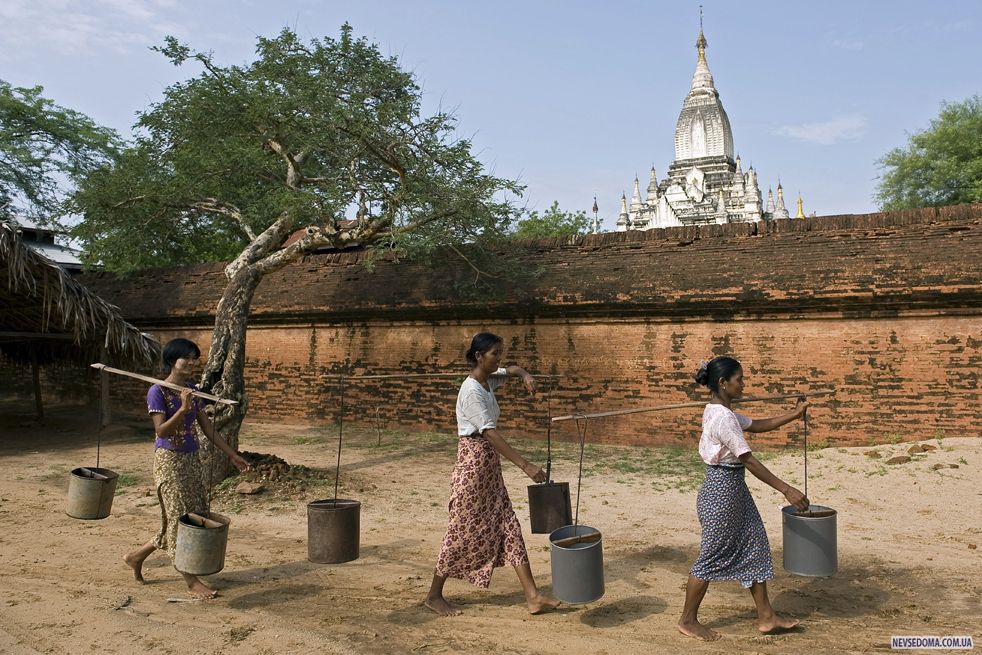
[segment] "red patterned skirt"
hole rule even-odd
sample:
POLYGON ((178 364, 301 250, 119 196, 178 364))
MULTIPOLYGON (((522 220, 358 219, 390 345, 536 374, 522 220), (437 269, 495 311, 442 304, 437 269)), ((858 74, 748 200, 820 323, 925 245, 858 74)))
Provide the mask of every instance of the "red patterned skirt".
POLYGON ((482 588, 489 588, 493 569, 504 565, 519 566, 529 562, 519 521, 514 511, 503 480, 499 454, 484 437, 460 437, 457 458, 451 481, 451 495, 449 503, 449 525, 442 544, 436 567, 436 575, 463 579, 482 588))

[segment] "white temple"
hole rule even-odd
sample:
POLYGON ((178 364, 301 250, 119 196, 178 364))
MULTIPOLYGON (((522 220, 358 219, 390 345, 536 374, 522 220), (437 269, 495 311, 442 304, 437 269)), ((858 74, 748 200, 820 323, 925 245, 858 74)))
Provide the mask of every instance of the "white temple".
MULTIPOLYGON (((782 185, 778 182, 776 202, 768 189, 767 205, 763 205, 756 172, 752 166, 746 172, 742 170, 740 156, 734 157, 733 137, 729 120, 719 98, 706 58, 707 43, 701 27, 696 44, 698 56, 695 72, 676 125, 675 140, 675 158, 668 170, 668 177, 659 182, 652 166, 645 196, 641 196, 639 180, 636 176, 630 204, 623 194, 617 224, 617 231, 640 230, 686 225, 737 222, 755 222, 764 219, 790 218, 785 205, 782 185)), ((799 215, 803 216, 799 197, 799 215)))

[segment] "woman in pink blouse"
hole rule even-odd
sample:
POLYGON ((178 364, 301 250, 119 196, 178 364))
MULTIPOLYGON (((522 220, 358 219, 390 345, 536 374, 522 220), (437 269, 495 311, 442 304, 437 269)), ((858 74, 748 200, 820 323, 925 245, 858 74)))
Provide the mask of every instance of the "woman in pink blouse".
POLYGON ((801 512, 809 506, 808 499, 799 491, 776 476, 754 457, 743 433, 771 431, 803 416, 808 405, 801 398, 793 411, 769 419, 752 419, 731 410, 731 402, 742 397, 744 384, 742 367, 738 361, 729 357, 717 357, 700 366, 695 378, 698 383, 709 388, 712 396, 704 411, 699 453, 707 466, 705 479, 697 500, 697 512, 702 530, 700 553, 692 568, 687 582, 684 609, 677 627, 683 634, 708 641, 719 639, 720 635, 701 624, 696 615, 711 580, 736 580, 749 589, 756 606, 759 632, 768 634, 793 628, 799 621, 775 615, 767 594, 766 581, 773 579, 773 565, 767 536, 759 513, 745 481, 745 471, 749 470, 754 476, 780 492, 801 512))

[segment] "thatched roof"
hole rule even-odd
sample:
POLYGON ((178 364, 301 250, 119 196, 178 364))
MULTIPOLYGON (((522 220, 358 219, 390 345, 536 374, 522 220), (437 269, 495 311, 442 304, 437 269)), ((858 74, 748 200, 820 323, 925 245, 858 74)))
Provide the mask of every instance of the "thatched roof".
POLYGON ((158 356, 160 347, 156 339, 123 320, 118 309, 89 291, 53 262, 31 249, 18 236, 16 224, 0 218, 0 352, 11 360, 30 362, 34 350, 40 364, 87 365, 105 357, 111 365, 142 367, 153 365, 158 356))

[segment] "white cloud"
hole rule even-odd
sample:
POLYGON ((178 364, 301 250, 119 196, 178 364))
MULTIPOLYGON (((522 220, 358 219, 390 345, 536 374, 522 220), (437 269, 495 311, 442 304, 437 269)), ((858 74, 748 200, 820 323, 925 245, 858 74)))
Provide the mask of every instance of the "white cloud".
POLYGON ((5 45, 0 59, 13 60, 44 51, 73 56, 83 56, 94 52, 105 51, 121 54, 160 43, 166 34, 185 35, 188 29, 166 15, 174 12, 172 0, 96 0, 84 3, 73 2, 69 0, 3 0, 0 4, 0 41, 5 45))
POLYGON ((867 122, 864 116, 856 114, 821 122, 782 126, 775 130, 775 134, 811 143, 822 145, 830 145, 844 141, 858 140, 864 135, 867 122))
POLYGON ((862 50, 865 44, 862 40, 842 38, 836 38, 831 42, 831 46, 847 50, 862 50))
POLYGON ((969 20, 962 20, 958 21, 954 21, 945 23, 941 26, 941 30, 947 32, 971 32, 974 28, 974 22, 969 20))

